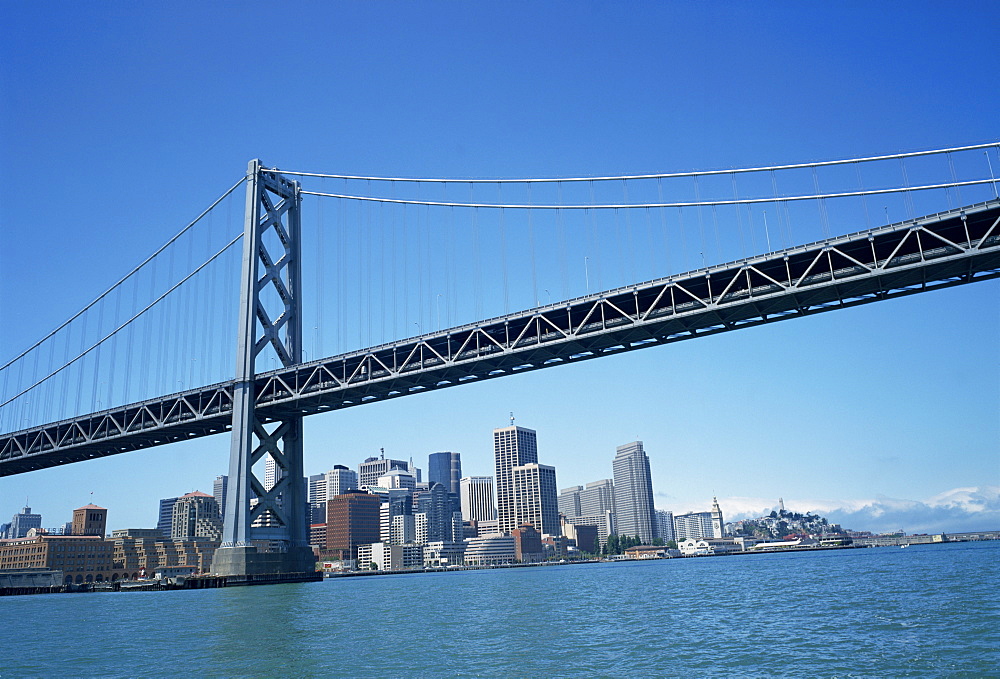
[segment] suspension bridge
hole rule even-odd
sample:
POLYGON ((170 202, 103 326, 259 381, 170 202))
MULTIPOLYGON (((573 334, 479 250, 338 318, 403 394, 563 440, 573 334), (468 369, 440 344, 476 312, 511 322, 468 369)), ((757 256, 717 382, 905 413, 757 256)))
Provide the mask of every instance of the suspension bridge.
POLYGON ((229 575, 311 571, 302 486, 302 417, 318 413, 969 283, 1000 277, 1000 198, 994 173, 1000 143, 897 154, 763 167, 623 176, 511 179, 370 177, 267 168, 253 160, 244 176, 166 244, 71 318, 0 367, 0 477, 222 433, 232 437, 224 538, 214 569, 229 575), (259 470, 269 457, 281 471, 275 485, 266 488, 259 470), (232 218, 240 187, 245 187, 241 230, 232 218))

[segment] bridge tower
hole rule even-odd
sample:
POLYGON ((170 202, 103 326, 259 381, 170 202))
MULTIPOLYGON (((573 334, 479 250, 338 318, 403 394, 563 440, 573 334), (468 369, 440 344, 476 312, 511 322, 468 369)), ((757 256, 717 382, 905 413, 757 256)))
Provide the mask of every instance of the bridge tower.
POLYGON ((255 377, 258 357, 266 350, 285 368, 300 363, 302 350, 301 247, 300 234, 301 212, 300 186, 254 160, 248 165, 240 304, 227 503, 225 508, 223 541, 213 560, 213 572, 222 575, 244 575, 313 572, 315 563, 308 541, 303 480, 302 415, 293 411, 260 413, 256 411, 255 377), (255 474, 252 467, 266 455, 274 459, 277 481, 268 489, 255 474))

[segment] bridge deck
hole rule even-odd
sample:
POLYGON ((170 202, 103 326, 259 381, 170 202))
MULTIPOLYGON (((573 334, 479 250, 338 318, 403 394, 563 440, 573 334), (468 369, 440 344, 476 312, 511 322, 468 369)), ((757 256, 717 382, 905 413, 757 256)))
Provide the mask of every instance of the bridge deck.
MULTIPOLYGON (((1000 202, 996 200, 773 253, 596 294, 261 374, 256 379, 258 416, 266 420, 292 414, 306 415, 553 366, 935 289, 1000 277, 1000 202)), ((224 432, 230 429, 233 383, 226 382, 7 434, 0 435, 0 477, 224 432)))

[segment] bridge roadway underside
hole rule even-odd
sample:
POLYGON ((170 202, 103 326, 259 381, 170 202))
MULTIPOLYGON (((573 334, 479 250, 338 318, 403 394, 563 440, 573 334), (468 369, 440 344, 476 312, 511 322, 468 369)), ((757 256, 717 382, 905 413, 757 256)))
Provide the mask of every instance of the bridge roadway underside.
MULTIPOLYGON (((634 350, 770 322, 1000 277, 1000 201, 992 201, 676 276, 609 291, 258 375, 255 408, 265 422, 287 415, 307 415, 634 350)), ((226 432, 230 428, 233 383, 222 383, 0 436, 0 477, 226 432)))

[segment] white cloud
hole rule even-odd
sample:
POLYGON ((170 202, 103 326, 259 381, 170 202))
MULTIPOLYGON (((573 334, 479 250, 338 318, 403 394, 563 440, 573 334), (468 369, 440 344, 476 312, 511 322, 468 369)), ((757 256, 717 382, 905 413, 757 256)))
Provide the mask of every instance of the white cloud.
MULTIPOLYGON (((921 501, 877 496, 873 499, 824 500, 791 498, 785 500, 785 509, 802 513, 809 512, 821 515, 849 529, 885 532, 902 528, 908 533, 957 532, 975 530, 1000 529, 1000 486, 977 486, 951 489, 921 501)), ((777 505, 772 498, 729 497, 718 500, 727 521, 758 517, 775 509, 777 505)), ((707 511, 708 506, 687 508, 680 511, 707 511)))

